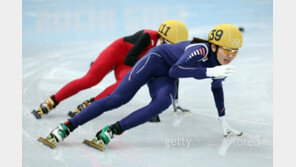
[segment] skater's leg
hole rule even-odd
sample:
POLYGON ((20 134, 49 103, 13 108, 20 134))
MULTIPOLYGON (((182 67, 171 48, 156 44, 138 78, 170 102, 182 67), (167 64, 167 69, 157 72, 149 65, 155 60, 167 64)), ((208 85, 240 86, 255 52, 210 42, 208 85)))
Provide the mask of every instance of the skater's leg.
POLYGON ((68 114, 71 118, 80 112, 94 101, 102 98, 105 97, 113 92, 118 86, 124 77, 129 71, 132 67, 130 66, 128 66, 122 63, 123 64, 119 64, 114 70, 115 78, 116 78, 116 82, 108 87, 102 92, 94 98, 89 99, 91 100, 86 100, 81 104, 78 105, 74 112, 70 111, 68 114))
POLYGON ((167 76, 163 76, 161 77, 157 77, 149 81, 148 85, 150 93, 152 100, 148 105, 132 113, 128 116, 120 121, 113 124, 105 127, 99 131, 91 142, 86 142, 93 147, 103 150, 103 146, 108 144, 112 138, 116 135, 120 135, 124 131, 142 124, 150 120, 154 116, 160 113, 169 107, 172 102, 171 96, 175 96, 175 91, 176 87, 175 83, 175 79, 170 78, 167 76))
POLYGON ((85 76, 83 76, 83 77, 70 82, 67 84, 54 95, 48 98, 45 102, 41 103, 40 108, 39 106, 38 110, 33 110, 32 113, 39 120, 44 113, 46 114, 53 109, 62 101, 67 98, 72 96, 80 91, 91 87, 99 83, 106 74, 111 71, 113 67, 117 65, 118 63, 116 59, 112 58, 113 55, 116 54, 116 49, 112 44, 104 50, 99 56, 94 63, 85 76))
POLYGON ((130 101, 137 91, 145 84, 153 78, 160 76, 167 75, 169 70, 166 65, 163 65, 161 61, 164 61, 155 55, 151 56, 148 54, 137 62, 136 64, 128 73, 120 83, 116 90, 109 95, 101 99, 97 100, 88 106, 81 112, 75 116, 70 120, 76 128, 77 126, 81 125, 94 118, 100 115, 104 112, 109 110, 114 109, 130 101))
POLYGON ((125 77, 115 91, 113 92, 109 95, 101 99, 95 101, 89 105, 82 111, 69 120, 72 122, 75 128, 91 120, 92 119, 97 117, 106 111, 117 108, 131 100, 132 98, 138 90, 143 85, 141 85, 136 82, 127 82, 127 77, 125 77))
POLYGON ((74 95, 82 90, 84 90, 96 85, 119 63, 117 59, 113 55, 118 54, 116 50, 118 49, 111 45, 108 47, 102 52, 100 54, 93 64, 89 70, 86 75, 81 78, 72 81, 67 84, 55 94, 55 99, 59 102, 63 101, 65 99, 74 95))
MULTIPOLYGON (((120 46, 120 41, 115 41, 117 42, 114 42, 110 45, 104 50, 100 54, 94 62, 90 69, 89 70, 86 75, 81 78, 75 80, 70 82, 67 84, 62 88, 54 95, 53 95, 40 105, 40 106, 37 111, 33 109, 32 114, 38 119, 40 119, 43 114, 43 113, 47 113, 57 106, 58 103, 74 95, 82 90, 84 90, 96 85, 97 84, 117 65, 125 61, 124 60, 123 58, 126 53, 124 52, 119 52, 120 46), (47 103, 52 101, 56 101, 53 106, 49 103, 47 103)), ((71 116, 75 115, 76 111, 74 112, 69 112, 68 115, 71 116)))
POLYGON ((175 99, 178 100, 179 88, 179 79, 176 79, 176 85, 177 89, 175 99))
MULTIPOLYGON (((92 103, 88 106, 81 112, 76 115, 68 121, 63 124, 62 128, 54 129, 58 132, 66 129, 65 133, 69 136, 68 132, 71 132, 80 125, 82 125, 92 119, 100 115, 104 112, 109 110, 114 109, 130 101, 135 94, 141 87, 141 86, 145 84, 149 81, 154 80, 151 78, 157 78, 161 76, 168 76, 169 69, 164 63, 163 65, 163 60, 158 57, 152 58, 148 55, 136 63, 136 64, 124 78, 114 92, 104 98, 98 100, 92 103)), ((164 100, 160 109, 162 111, 166 108, 171 104, 171 100, 169 97, 169 102, 166 97, 164 100)), ((152 91, 154 86, 153 82, 151 82, 151 89, 150 93, 153 99, 157 99, 158 95, 152 91)), ((61 133, 52 133, 48 136, 51 138, 59 138, 54 136, 61 133)), ((61 137, 63 139, 67 136, 63 135, 61 137)), ((165 80, 159 83, 164 84, 165 80)), ((108 131, 108 127, 104 130, 108 131)), ((116 132, 113 133, 117 134, 116 132)))
POLYGON ((100 99, 112 93, 118 86, 124 77, 130 70, 133 67, 129 66, 128 66, 124 64, 120 64, 114 69, 115 79, 116 77, 116 82, 105 89, 105 90, 95 97, 95 101, 96 100, 100 99))
MULTIPOLYGON (((151 76, 156 75, 156 73, 159 73, 159 75, 165 75, 169 69, 165 66, 161 65, 162 59, 161 59, 157 56, 152 54, 148 54, 140 60, 138 62, 131 70, 131 67, 126 65, 123 63, 119 64, 114 70, 115 75, 117 82, 114 84, 105 89, 102 93, 97 96, 96 96, 94 100, 97 100, 102 98, 108 95, 115 90, 120 83, 122 79, 126 74, 130 77, 127 79, 131 80, 131 78, 133 78, 139 82, 137 83, 142 85, 144 84, 149 80, 151 76)), ((79 109, 80 104, 76 109, 75 112, 69 112, 68 115, 72 117, 82 111, 82 110, 79 109)), ((87 104, 91 104, 92 103, 88 103, 89 100, 87 100, 87 104)))
MULTIPOLYGON (((176 85, 177 89, 176 92, 176 96, 175 97, 171 97, 173 100, 173 104, 174 112, 178 111, 177 110, 175 104, 177 101, 178 103, 178 99, 179 85, 179 79, 176 79, 176 85)), ((160 122, 160 118, 158 114, 157 116, 153 117, 149 122, 160 122)))
POLYGON ((180 105, 178 97, 179 97, 179 79, 177 79, 177 89, 176 96, 173 101, 173 106, 174 112, 178 112, 176 111, 179 110, 185 113, 189 113, 191 111, 189 110, 184 108, 180 105))
POLYGON ((130 114, 130 115, 118 122, 121 127, 122 131, 124 131, 142 124, 149 121, 150 120, 155 116, 159 114, 168 108, 172 103, 172 101, 171 96, 175 96, 176 90, 176 83, 175 79, 165 76, 157 78, 156 78, 150 81, 149 81, 148 85, 150 93, 152 100, 148 105, 130 114))

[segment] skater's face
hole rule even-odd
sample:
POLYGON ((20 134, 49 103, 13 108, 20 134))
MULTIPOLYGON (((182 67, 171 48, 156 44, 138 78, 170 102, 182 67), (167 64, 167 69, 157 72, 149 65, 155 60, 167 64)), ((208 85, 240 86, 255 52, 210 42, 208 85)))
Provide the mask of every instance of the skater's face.
POLYGON ((234 49, 225 47, 221 47, 221 46, 217 49, 216 45, 212 44, 211 46, 213 51, 217 51, 217 58, 218 62, 222 65, 228 64, 233 61, 236 57, 236 56, 238 53, 238 49, 234 49))

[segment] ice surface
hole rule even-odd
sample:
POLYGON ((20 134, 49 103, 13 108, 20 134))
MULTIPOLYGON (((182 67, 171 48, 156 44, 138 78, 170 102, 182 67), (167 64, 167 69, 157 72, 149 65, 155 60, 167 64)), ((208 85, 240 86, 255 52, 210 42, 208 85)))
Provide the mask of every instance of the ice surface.
POLYGON ((60 1, 56 3, 49 1, 23 0, 23 22, 22 93, 23 97, 22 114, 22 139, 23 167, 50 166, 76 167, 81 166, 171 166, 241 166, 252 167, 272 166, 273 146, 273 90, 272 13, 272 1, 268 0, 208 1, 150 1, 146 3, 139 1, 95 1, 89 0, 81 2, 77 1, 60 1), (129 103, 117 109, 110 111, 78 128, 53 150, 43 145, 37 141, 39 135, 45 137, 50 131, 61 123, 67 120, 67 113, 83 101, 98 94, 109 85, 115 81, 113 73, 107 75, 100 84, 90 89, 83 91, 64 101, 54 110, 40 120, 36 120, 30 112, 34 109, 50 95, 57 91, 68 82, 83 76, 89 68, 90 62, 96 58, 100 51, 117 38, 134 32, 142 28, 157 29, 160 22, 167 19, 180 19, 188 26, 190 39, 194 36, 205 37, 208 31, 217 24, 228 23, 244 27, 244 44, 233 64, 238 71, 224 82, 224 90, 226 113, 230 125, 244 132, 244 136, 238 137, 232 136, 224 138, 217 117, 217 113, 210 88, 210 80, 204 80, 184 79, 180 80, 180 102, 183 106, 192 110, 191 114, 173 113, 172 106, 160 115, 161 123, 147 123, 126 132, 120 136, 116 136, 103 152, 88 147, 83 144, 83 139, 92 139, 98 130, 123 118, 133 111, 149 103, 148 89, 145 85, 129 103))

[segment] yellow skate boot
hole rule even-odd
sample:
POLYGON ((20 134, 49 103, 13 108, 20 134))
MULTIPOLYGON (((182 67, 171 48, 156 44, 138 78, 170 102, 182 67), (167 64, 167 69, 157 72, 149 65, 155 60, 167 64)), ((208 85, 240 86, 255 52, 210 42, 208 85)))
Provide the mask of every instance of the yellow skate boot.
POLYGON ((46 102, 41 103, 39 108, 37 109, 39 110, 33 110, 32 113, 34 115, 36 119, 41 119, 41 117, 43 114, 47 114, 59 104, 55 99, 54 96, 52 96, 48 98, 44 101, 46 102))
POLYGON ((68 116, 73 117, 77 114, 79 113, 94 101, 94 98, 89 99, 91 100, 85 100, 82 104, 78 105, 74 112, 70 111, 69 110, 68 116))

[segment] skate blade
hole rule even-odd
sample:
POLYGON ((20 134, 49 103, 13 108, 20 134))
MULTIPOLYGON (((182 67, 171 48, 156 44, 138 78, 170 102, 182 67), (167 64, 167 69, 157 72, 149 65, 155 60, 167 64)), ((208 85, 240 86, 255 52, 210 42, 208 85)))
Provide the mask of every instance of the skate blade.
POLYGON ((192 111, 187 109, 183 109, 179 107, 175 107, 177 108, 174 108, 174 113, 177 113, 179 111, 185 114, 188 114, 192 112, 192 111))
POLYGON ((187 113, 191 113, 191 110, 185 109, 183 109, 179 107, 177 107, 177 110, 179 110, 184 113, 186 114, 187 113))
MULTIPOLYGON (((242 136, 244 134, 241 132, 234 135, 238 136, 242 136)), ((226 136, 225 134, 224 137, 228 137, 230 133, 229 131, 226 136)))
POLYGON ((188 114, 189 114, 193 112, 190 110, 185 110, 187 111, 182 111, 183 113, 188 114))
POLYGON ((36 119, 41 119, 41 115, 38 114, 38 111, 34 110, 30 113, 32 113, 36 119))
POLYGON ((98 145, 95 144, 91 141, 85 139, 83 142, 84 143, 89 146, 92 147, 93 147, 101 151, 104 151, 106 149, 103 147, 104 145, 103 141, 102 144, 98 145))
POLYGON ((48 146, 52 148, 53 149, 57 146, 53 143, 52 143, 45 139, 41 137, 39 137, 38 141, 42 142, 43 144, 48 146))
POLYGON ((237 136, 242 136, 243 134, 241 131, 238 135, 237 133, 237 136))
POLYGON ((231 132, 227 132, 226 136, 225 134, 224 137, 228 137, 230 133, 231 132))

